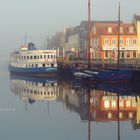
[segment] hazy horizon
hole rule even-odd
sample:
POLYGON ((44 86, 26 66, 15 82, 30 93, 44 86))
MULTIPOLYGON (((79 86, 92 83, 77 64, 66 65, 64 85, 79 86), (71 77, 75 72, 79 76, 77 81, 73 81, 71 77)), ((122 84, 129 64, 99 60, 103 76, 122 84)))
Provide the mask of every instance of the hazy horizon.
MULTIPOLYGON (((8 56, 10 51, 17 49, 20 45, 24 43, 24 38, 25 32, 27 35, 27 40, 32 41, 39 47, 43 47, 45 39, 49 36, 51 36, 57 32, 62 31, 64 27, 71 27, 76 26, 80 24, 81 20, 87 20, 87 16, 88 0, 58 0, 60 1, 52 0, 42 0, 38 1, 30 0, 26 0, 22 1, 16 0, 8 1, 10 0, 1 0, 0 7, 0 15, 1 19, 0 28, 1 34, 0 47, 1 49, 0 54, 3 54, 3 57, 8 56)), ((91 0, 91 19, 98 20, 117 20, 118 6, 119 0, 113 1, 115 0, 108 0, 104 1, 98 0, 91 0)), ((125 0, 120 0, 121 8, 121 20, 125 22, 131 22, 133 14, 135 13, 140 15, 140 9, 139 7, 140 1, 136 0, 131 1, 125 0)))

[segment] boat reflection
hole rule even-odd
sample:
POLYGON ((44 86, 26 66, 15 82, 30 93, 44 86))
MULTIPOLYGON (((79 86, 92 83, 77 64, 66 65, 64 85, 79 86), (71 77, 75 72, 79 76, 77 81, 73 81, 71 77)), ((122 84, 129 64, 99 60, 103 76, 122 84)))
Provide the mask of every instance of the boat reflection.
POLYGON ((134 92, 132 87, 128 83, 125 85, 114 85, 114 87, 105 83, 100 83, 100 85, 96 84, 91 87, 82 85, 78 83, 72 82, 68 80, 60 80, 57 78, 39 78, 33 77, 15 76, 11 75, 10 79, 11 83, 11 89, 14 94, 20 96, 21 100, 25 100, 29 102, 30 103, 32 103, 36 101, 56 100, 58 102, 62 102, 65 108, 66 109, 72 112, 72 111, 78 113, 82 122, 88 122, 89 126, 88 128, 89 140, 90 138, 90 123, 96 122, 103 123, 119 122, 118 125, 118 131, 120 126, 120 122, 128 122, 128 121, 132 123, 132 127, 134 130, 140 128, 140 95, 135 93, 134 92), (119 87, 119 90, 115 90, 118 89, 119 87))
POLYGON ((12 75, 10 76, 11 86, 11 90, 14 94, 19 96, 22 100, 28 101, 30 103, 34 103, 36 101, 54 100, 56 100, 57 96, 57 79, 55 78, 46 78, 32 77, 20 76, 16 75, 12 75))

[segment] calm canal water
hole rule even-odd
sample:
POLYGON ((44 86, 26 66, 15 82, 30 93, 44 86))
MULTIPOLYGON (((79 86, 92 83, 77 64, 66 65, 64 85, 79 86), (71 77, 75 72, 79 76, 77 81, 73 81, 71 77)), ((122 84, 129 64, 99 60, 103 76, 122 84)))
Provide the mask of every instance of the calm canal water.
POLYGON ((85 86, 78 83, 73 80, 56 78, 43 78, 9 75, 6 65, 2 65, 0 69, 0 83, 1 87, 0 94, 0 139, 5 140, 42 140, 46 139, 51 140, 119 140, 140 140, 140 91, 138 87, 131 83, 123 84, 119 84, 111 85, 103 83, 92 83, 90 87, 86 88, 85 86))

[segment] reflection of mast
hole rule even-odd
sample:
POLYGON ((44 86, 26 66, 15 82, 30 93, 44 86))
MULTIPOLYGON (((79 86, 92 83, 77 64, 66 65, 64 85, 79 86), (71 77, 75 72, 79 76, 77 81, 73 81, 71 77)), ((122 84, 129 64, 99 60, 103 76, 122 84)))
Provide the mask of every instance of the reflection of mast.
POLYGON ((120 140, 120 121, 119 112, 120 110, 119 101, 120 103, 119 98, 119 92, 117 96, 118 96, 118 140, 120 140))
POLYGON ((90 127, 90 120, 91 122, 90 113, 90 89, 87 90, 88 94, 87 92, 88 96, 88 140, 92 139, 91 138, 91 135, 90 130, 91 132, 90 127))
MULTIPOLYGON (((118 59, 117 62, 118 60, 117 64, 119 68, 119 64, 120 52, 120 4, 119 2, 118 15, 118 59)), ((119 103, 119 91, 117 97, 118 95, 118 140, 120 140, 120 123, 119 112, 120 108, 119 103)))
POLYGON ((25 111, 27 111, 27 100, 25 100, 25 111))
POLYGON ((48 110, 48 115, 50 113, 49 108, 49 99, 47 102, 48 110))

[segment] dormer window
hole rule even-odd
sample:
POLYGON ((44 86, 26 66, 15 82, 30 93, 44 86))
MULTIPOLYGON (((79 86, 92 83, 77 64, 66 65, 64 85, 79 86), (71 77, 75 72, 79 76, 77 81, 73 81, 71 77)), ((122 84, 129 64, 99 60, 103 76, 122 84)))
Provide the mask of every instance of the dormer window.
POLYGON ((130 26, 128 30, 129 30, 129 33, 133 33, 134 31, 134 27, 132 26, 130 26))
POLYGON ((112 27, 108 27, 108 33, 112 33, 112 27))
POLYGON ((123 27, 120 27, 120 33, 123 33, 123 27))
POLYGON ((96 26, 94 26, 93 29, 93 33, 96 34, 96 26))

